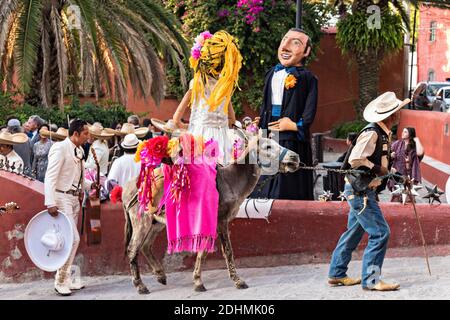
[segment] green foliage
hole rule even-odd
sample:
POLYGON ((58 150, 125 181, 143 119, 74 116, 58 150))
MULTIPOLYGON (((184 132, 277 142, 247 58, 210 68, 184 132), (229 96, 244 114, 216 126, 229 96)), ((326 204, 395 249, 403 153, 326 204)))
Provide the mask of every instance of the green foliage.
POLYGON ((403 38, 405 30, 400 16, 392 13, 385 13, 381 15, 381 28, 368 28, 367 23, 369 14, 357 12, 348 15, 343 19, 338 22, 337 27, 338 32, 336 37, 337 43, 344 53, 364 54, 371 50, 382 51, 386 53, 392 53, 397 51, 403 47, 403 38))
POLYGON ((354 121, 348 122, 346 122, 339 125, 333 128, 332 132, 332 136, 336 138, 345 139, 347 138, 348 133, 353 132, 357 133, 361 131, 367 124, 367 122, 358 120, 354 121))
POLYGON ((71 104, 64 107, 64 112, 56 107, 43 108, 34 106, 27 104, 19 104, 15 103, 13 94, 0 94, 0 125, 6 125, 6 119, 10 116, 16 116, 23 124, 32 115, 38 115, 47 122, 55 123, 59 126, 67 126, 67 115, 70 119, 79 118, 92 123, 97 121, 102 123, 104 127, 110 127, 115 122, 126 122, 131 113, 127 111, 125 107, 119 104, 113 103, 108 101, 102 104, 87 102, 81 105, 78 98, 73 98, 71 104))
MULTIPOLYGON (((207 30, 213 33, 222 29, 227 31, 238 39, 238 44, 244 60, 240 75, 239 85, 241 90, 236 90, 233 99, 233 105, 238 116, 242 113, 243 105, 247 104, 254 109, 259 108, 262 103, 264 78, 267 71, 278 62, 277 51, 280 41, 285 33, 291 28, 295 26, 295 1, 264 1, 264 9, 253 24, 246 24, 246 11, 237 7, 237 0, 201 1, 193 0, 188 0, 181 2, 177 0, 167 0, 162 2, 181 19, 186 37, 190 39, 192 45, 194 38, 201 32, 207 30), (229 15, 220 14, 225 11, 229 12, 229 15)), ((310 36, 314 46, 311 61, 314 57, 321 34, 321 27, 325 26, 330 9, 322 4, 316 3, 303 2, 303 28, 310 36)), ((168 65, 168 80, 167 91, 180 99, 185 91, 178 79, 177 70, 173 71, 170 65, 168 65)))
POLYGON ((181 60, 190 53, 180 30, 181 25, 174 15, 156 1, 148 0, 117 1, 79 0, 9 0, 0 2, 0 77, 4 77, 9 88, 16 84, 28 103, 46 106, 59 103, 62 108, 63 97, 72 93, 97 91, 97 95, 106 94, 118 101, 125 102, 128 82, 133 86, 133 90, 147 97, 152 97, 158 104, 164 97, 164 75, 160 65, 160 59, 170 60, 184 72, 181 60))

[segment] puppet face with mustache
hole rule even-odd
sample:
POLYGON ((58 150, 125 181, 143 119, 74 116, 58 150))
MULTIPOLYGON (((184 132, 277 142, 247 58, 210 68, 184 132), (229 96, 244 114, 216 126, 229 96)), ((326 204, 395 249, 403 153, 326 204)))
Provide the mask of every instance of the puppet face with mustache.
POLYGON ((311 48, 309 47, 307 48, 308 37, 306 34, 296 31, 289 30, 283 38, 278 49, 278 58, 281 64, 286 67, 297 66, 302 66, 302 59, 309 56, 311 48))

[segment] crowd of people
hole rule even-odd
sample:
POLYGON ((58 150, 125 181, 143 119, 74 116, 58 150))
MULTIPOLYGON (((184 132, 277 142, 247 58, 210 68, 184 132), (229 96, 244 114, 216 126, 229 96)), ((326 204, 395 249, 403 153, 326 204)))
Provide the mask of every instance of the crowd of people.
MULTIPOLYGON (((115 185, 123 185, 131 179, 139 174, 140 164, 134 161, 134 156, 139 142, 160 134, 151 123, 150 119, 143 119, 142 123, 137 115, 131 115, 126 123, 115 123, 109 128, 104 128, 100 122, 96 122, 89 126, 89 138, 81 147, 83 151, 83 160, 85 160, 85 174, 87 178, 92 180, 95 175, 96 165, 91 148, 95 151, 100 167, 100 171, 104 185, 103 195, 105 198, 115 185)), ((69 136, 69 130, 64 127, 58 127, 54 124, 47 123, 39 115, 33 115, 23 124, 16 117, 11 117, 6 120, 6 126, 0 127, 0 167, 34 178, 44 183, 47 170, 50 150, 53 144, 63 141, 69 136)))

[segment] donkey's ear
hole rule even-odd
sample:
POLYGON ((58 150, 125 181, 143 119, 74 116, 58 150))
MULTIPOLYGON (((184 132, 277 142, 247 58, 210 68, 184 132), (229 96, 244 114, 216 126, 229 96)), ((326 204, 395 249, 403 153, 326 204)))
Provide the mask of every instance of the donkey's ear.
POLYGON ((263 129, 259 128, 258 133, 258 139, 262 138, 263 134, 263 129))
POLYGON ((235 122, 233 125, 232 123, 232 128, 236 130, 242 129, 242 127, 239 127, 238 124, 237 126, 235 122))

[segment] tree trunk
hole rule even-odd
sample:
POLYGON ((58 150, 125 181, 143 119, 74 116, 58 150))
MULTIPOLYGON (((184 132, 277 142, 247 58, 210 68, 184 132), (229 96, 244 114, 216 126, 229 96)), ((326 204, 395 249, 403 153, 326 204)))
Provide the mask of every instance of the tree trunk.
POLYGON ((359 101, 356 107, 356 111, 358 119, 362 119, 362 114, 364 109, 368 104, 368 103, 374 99, 378 96, 379 80, 379 74, 381 61, 379 57, 379 53, 375 49, 371 49, 365 54, 361 54, 356 56, 357 65, 358 69, 359 87, 359 101))
MULTIPOLYGON (((384 56, 383 52, 377 48, 370 48, 367 52, 355 54, 358 69, 359 87, 359 100, 355 107, 356 107, 357 118, 362 120, 363 111, 366 106, 379 95, 379 76, 380 66, 384 56)), ((353 13, 360 12, 367 14, 367 8, 370 6, 376 4, 371 0, 356 0, 353 2, 352 11, 353 13)), ((377 4, 380 8, 380 14, 382 15, 388 10, 388 0, 380 0, 377 4)))
POLYGON ((41 81, 43 73, 43 62, 42 47, 40 43, 38 50, 38 54, 35 68, 30 86, 30 90, 24 98, 24 102, 30 105, 35 106, 42 106, 41 87, 41 81))

